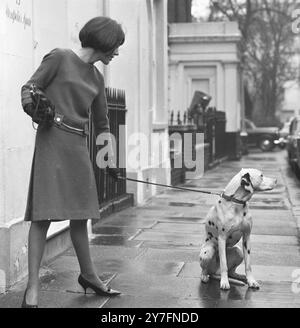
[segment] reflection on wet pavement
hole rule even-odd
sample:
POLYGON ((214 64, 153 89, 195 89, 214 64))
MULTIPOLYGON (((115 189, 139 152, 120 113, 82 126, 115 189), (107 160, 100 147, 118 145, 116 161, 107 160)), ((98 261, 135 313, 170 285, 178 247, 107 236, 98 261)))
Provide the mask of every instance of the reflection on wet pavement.
POLYGON ((220 282, 217 280, 212 280, 208 282, 210 283, 200 283, 199 290, 199 298, 202 299, 217 301, 222 300, 222 301, 229 300, 240 300, 249 299, 248 287, 243 287, 232 285, 229 291, 224 291, 220 290, 220 282))
POLYGON ((126 235, 131 236, 135 234, 140 230, 135 228, 130 227, 126 227, 110 226, 96 226, 94 227, 93 228, 93 234, 106 235, 126 235))
POLYGON ((198 204, 183 202, 169 202, 168 204, 169 206, 188 207, 192 207, 198 205, 198 204))
POLYGON ((100 236, 92 237, 90 240, 90 244, 93 245, 98 245, 117 246, 136 247, 137 247, 142 244, 142 241, 140 241, 128 240, 128 236, 122 236, 109 235, 105 236, 100 236))

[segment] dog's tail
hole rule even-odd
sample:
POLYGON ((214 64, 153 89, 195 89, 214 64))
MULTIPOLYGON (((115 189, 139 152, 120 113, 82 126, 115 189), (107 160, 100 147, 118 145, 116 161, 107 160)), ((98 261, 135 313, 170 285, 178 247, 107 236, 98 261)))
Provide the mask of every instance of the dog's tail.
MULTIPOLYGON (((247 284, 243 282, 243 281, 235 279, 234 278, 228 277, 229 282, 235 285, 240 286, 244 286, 247 284)), ((216 274, 214 274, 210 276, 211 279, 220 280, 221 280, 221 276, 216 274)))

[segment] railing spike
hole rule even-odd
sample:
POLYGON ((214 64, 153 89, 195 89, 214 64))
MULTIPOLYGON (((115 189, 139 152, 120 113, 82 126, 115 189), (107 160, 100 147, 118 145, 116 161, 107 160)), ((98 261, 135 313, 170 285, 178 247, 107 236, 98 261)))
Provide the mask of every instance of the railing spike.
POLYGON ((170 119, 170 125, 173 125, 174 113, 173 109, 171 112, 170 119))
POLYGON ((181 125, 182 121, 181 123, 180 115, 180 111, 178 111, 177 118, 177 124, 180 125, 181 125))

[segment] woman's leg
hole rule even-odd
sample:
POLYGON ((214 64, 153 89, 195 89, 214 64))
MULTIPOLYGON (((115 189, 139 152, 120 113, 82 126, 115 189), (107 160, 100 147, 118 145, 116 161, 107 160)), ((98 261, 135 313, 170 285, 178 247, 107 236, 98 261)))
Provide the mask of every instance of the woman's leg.
POLYGON ((50 221, 42 221, 38 222, 31 222, 29 233, 28 242, 28 283, 27 287, 26 300, 27 304, 34 305, 38 304, 39 279, 39 272, 40 266, 44 251, 46 240, 47 232, 50 225, 50 221))
POLYGON ((78 260, 82 276, 89 281, 97 286, 106 290, 107 288, 103 283, 98 276, 95 268, 92 262, 90 253, 87 226, 87 220, 70 220, 70 230, 71 238, 78 260))

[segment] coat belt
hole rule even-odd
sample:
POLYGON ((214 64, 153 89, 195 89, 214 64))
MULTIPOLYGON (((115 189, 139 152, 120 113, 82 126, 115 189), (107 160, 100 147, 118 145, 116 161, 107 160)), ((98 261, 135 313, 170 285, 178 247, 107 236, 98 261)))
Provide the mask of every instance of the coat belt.
POLYGON ((88 124, 83 124, 75 121, 69 118, 64 115, 57 113, 55 113, 54 121, 54 125, 58 127, 58 128, 62 128, 62 129, 72 133, 78 134, 82 136, 88 136, 89 134, 88 124))

